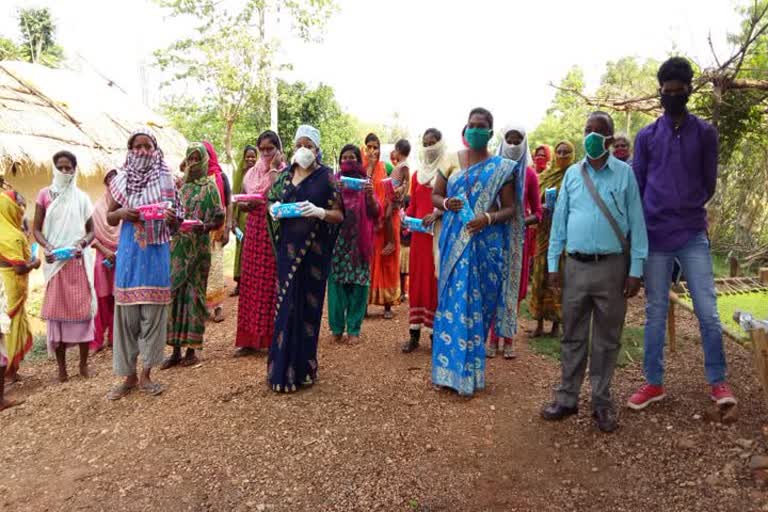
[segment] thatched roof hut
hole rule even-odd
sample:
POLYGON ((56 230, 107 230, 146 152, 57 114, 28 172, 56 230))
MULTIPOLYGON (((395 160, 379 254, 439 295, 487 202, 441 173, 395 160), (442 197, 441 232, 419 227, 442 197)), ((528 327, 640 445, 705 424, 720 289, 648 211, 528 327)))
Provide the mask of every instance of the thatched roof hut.
POLYGON ((53 69, 38 65, 12 61, 0 61, 0 173, 19 178, 51 172, 51 156, 57 151, 67 149, 77 155, 79 171, 85 176, 98 175, 124 162, 128 133, 141 126, 148 125, 153 129, 170 165, 177 166, 183 157, 187 142, 165 119, 131 98, 106 79, 62 69, 53 69))

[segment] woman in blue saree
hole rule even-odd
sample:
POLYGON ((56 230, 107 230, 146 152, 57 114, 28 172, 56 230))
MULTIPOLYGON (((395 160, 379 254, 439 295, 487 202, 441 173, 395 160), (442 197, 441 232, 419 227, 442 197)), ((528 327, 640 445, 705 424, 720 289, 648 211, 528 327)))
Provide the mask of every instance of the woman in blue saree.
POLYGON ((313 127, 301 125, 296 134, 293 164, 278 177, 268 195, 270 216, 269 229, 275 251, 277 266, 277 310, 273 337, 268 360, 268 382, 275 392, 295 392, 299 387, 312 385, 317 379, 317 347, 328 275, 338 227, 344 218, 338 189, 332 170, 319 163, 320 132, 313 127), (293 218, 280 218, 279 206, 297 202, 302 216, 293 218))
POLYGON ((493 117, 489 111, 478 107, 470 113, 464 136, 468 149, 459 153, 460 170, 455 172, 447 179, 439 174, 433 192, 433 201, 445 211, 440 239, 440 273, 438 283, 438 310, 435 316, 432 377, 434 385, 451 388, 461 395, 469 396, 485 387, 485 342, 493 320, 500 336, 513 337, 517 324, 517 308, 524 228, 522 206, 524 169, 520 169, 517 163, 488 153, 487 145, 492 135, 493 117))

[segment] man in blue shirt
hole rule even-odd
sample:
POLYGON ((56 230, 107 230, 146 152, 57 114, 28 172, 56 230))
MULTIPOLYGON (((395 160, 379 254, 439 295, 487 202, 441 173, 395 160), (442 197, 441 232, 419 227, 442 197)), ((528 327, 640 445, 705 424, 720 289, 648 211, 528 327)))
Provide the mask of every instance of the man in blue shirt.
POLYGON ((559 420, 578 412, 578 396, 584 377, 590 350, 590 325, 592 334, 589 370, 591 383, 593 416, 601 432, 613 432, 617 427, 616 416, 610 392, 610 387, 619 352, 626 311, 626 300, 638 293, 648 246, 646 229, 638 185, 631 168, 625 163, 610 155, 609 150, 614 138, 613 119, 605 112, 593 112, 586 123, 584 145, 587 158, 567 169, 553 215, 548 255, 549 281, 554 289, 560 288, 559 258, 564 249, 567 254, 564 275, 562 310, 564 332, 561 347, 562 381, 555 394, 555 401, 542 410, 542 417, 547 420, 559 420), (616 230, 591 193, 583 174, 585 170, 597 192, 616 223, 616 230))
POLYGON ((646 321, 644 339, 644 371, 647 382, 628 400, 628 407, 638 410, 666 397, 663 385, 665 331, 674 263, 678 259, 686 279, 700 327, 704 356, 706 377, 711 388, 710 396, 718 405, 735 404, 736 400, 726 381, 726 361, 723 349, 722 330, 717 308, 712 264, 707 229, 706 205, 715 193, 717 180, 718 134, 712 125, 689 113, 686 106, 692 90, 693 69, 687 59, 674 57, 662 64, 657 75, 664 115, 637 133, 633 166, 642 195, 650 245, 645 281, 646 294, 646 321))

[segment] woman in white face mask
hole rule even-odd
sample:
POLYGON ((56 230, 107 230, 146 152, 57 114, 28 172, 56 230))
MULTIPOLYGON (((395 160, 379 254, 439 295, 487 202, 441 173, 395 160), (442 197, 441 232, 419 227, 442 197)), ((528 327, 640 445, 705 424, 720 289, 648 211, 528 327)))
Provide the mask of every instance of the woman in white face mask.
MULTIPOLYGON (((534 168, 525 129, 519 126, 506 126, 502 132, 502 138, 499 148, 499 156, 518 162, 519 166, 525 168, 524 196, 525 236, 522 255, 522 261, 519 286, 518 305, 527 296, 528 282, 535 249, 536 235, 535 225, 541 221, 542 211, 539 189, 538 177, 534 168)), ((492 330, 490 337, 489 346, 486 355, 493 358, 501 340, 503 344, 503 355, 505 359, 515 359, 515 355, 512 338, 500 340, 492 330)))
POLYGON ((88 377, 88 357, 89 345, 94 339, 94 318, 96 310, 96 298, 93 285, 93 250, 89 247, 94 237, 94 227, 92 219, 93 207, 89 197, 76 186, 76 157, 70 152, 62 151, 53 156, 53 183, 38 193, 34 222, 34 236, 45 252, 44 271, 46 286, 41 315, 47 322, 47 343, 49 353, 55 353, 58 366, 58 380, 64 383, 68 378, 65 355, 66 348, 78 345, 80 356, 79 374, 83 377, 88 377), (55 253, 55 249, 71 249, 71 259, 55 253))
POLYGON ((270 217, 269 229, 275 251, 277 267, 277 312, 268 361, 268 382, 275 392, 294 392, 302 386, 311 386, 317 378, 317 347, 327 280, 338 227, 344 218, 337 184, 330 169, 319 163, 320 132, 311 126, 301 125, 294 139, 294 153, 292 165, 278 176, 268 195, 270 217), (280 207, 286 208, 290 204, 298 210, 300 216, 284 217, 280 207))

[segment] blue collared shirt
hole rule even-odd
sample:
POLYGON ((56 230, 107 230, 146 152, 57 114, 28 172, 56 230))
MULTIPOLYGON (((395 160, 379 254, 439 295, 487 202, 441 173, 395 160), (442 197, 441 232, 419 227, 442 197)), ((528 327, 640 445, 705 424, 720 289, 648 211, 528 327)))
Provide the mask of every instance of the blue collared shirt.
POLYGON ((596 172, 586 159, 571 166, 566 172, 559 193, 553 217, 548 254, 548 267, 550 272, 558 272, 560 256, 565 248, 568 253, 597 254, 622 254, 621 244, 610 225, 590 194, 581 176, 581 167, 584 162, 599 194, 610 210, 625 235, 631 234, 630 276, 642 277, 643 267, 648 254, 648 241, 639 188, 632 167, 610 155, 605 166, 596 172))

